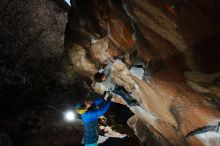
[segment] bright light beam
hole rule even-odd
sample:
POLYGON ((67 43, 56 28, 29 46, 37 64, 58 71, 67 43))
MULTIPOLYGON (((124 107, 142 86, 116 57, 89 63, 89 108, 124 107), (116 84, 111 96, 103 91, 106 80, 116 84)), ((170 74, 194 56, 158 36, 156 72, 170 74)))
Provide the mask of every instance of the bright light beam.
POLYGON ((70 0, 64 0, 70 5, 71 5, 70 0))
POLYGON ((76 118, 76 116, 74 112, 72 111, 67 111, 65 114, 65 119, 69 122, 74 121, 76 118))

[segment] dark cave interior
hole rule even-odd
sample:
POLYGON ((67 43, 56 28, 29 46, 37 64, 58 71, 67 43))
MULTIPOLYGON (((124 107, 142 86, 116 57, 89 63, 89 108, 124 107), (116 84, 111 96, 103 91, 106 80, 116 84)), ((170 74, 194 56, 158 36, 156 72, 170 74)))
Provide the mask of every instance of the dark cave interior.
POLYGON ((128 92, 138 103, 138 108, 132 108, 119 97, 113 97, 113 103, 106 115, 107 123, 114 131, 128 135, 124 138, 109 137, 101 146, 165 146, 169 145, 188 146, 218 146, 220 138, 220 107, 220 32, 220 2, 216 0, 207 1, 203 0, 113 0, 71 0, 72 6, 70 6, 63 0, 1 0, 0 5, 0 117, 0 146, 80 146, 83 136, 83 128, 80 119, 70 124, 64 120, 63 112, 75 104, 88 98, 93 99, 102 96, 102 88, 92 87, 93 77, 96 72, 107 65, 110 59, 121 60, 114 62, 112 71, 114 82, 128 92), (146 79, 140 79, 136 73, 132 74, 132 67, 138 62, 143 62, 148 67, 149 73, 146 79))

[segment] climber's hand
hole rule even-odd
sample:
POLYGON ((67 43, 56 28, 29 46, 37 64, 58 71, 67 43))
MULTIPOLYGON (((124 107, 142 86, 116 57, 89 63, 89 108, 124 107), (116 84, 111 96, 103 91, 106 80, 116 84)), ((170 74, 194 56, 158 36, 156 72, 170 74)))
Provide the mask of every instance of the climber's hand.
POLYGON ((109 91, 105 91, 104 94, 104 98, 106 101, 109 95, 109 91))
POLYGON ((113 95, 110 91, 109 94, 107 98, 108 101, 111 101, 113 97, 113 95))
POLYGON ((104 99, 110 101, 111 101, 112 97, 113 99, 113 95, 110 91, 106 91, 104 94, 104 99))

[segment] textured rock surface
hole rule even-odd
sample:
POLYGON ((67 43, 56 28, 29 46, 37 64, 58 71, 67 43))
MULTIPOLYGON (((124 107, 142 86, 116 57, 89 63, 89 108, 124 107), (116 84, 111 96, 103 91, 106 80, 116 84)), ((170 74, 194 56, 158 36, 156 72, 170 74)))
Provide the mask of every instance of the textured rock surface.
MULTIPOLYGON (((64 38, 65 26, 67 22, 67 13, 52 1, 44 0, 37 0, 29 1, 23 0, 19 1, 15 0, 1 0, 0 4, 0 64, 1 68, 0 73, 0 96, 8 98, 0 98, 1 109, 6 105, 8 111, 15 110, 14 112, 20 111, 18 110, 25 107, 22 105, 18 105, 23 101, 30 102, 34 97, 32 96, 40 96, 35 93, 43 94, 47 94, 51 83, 56 81, 60 83, 64 81, 66 84, 67 75, 62 72, 64 49, 64 38)), ((7 111, 3 114, 7 115, 7 111)), ((5 111, 5 108, 0 110, 5 111)))
MULTIPOLYGON (((92 80, 92 75, 101 67, 105 66, 106 62, 112 58, 118 56, 126 56, 122 62, 115 62, 112 69, 115 83, 123 87, 129 92, 133 91, 132 95, 139 103, 140 107, 130 108, 135 114, 135 118, 131 119, 129 123, 141 140, 146 141, 147 138, 143 136, 147 129, 153 133, 161 144, 168 145, 216 145, 219 140, 218 136, 210 141, 208 134, 198 135, 197 134, 188 136, 191 132, 210 125, 216 125, 220 121, 219 102, 219 73, 220 69, 218 65, 220 56, 218 41, 220 37, 219 30, 220 32, 219 10, 220 4, 218 0, 204 1, 179 1, 178 7, 171 8, 173 1, 126 0, 121 1, 107 0, 105 2, 98 0, 84 0, 71 7, 69 14, 69 20, 66 31, 66 48, 68 49, 72 63, 78 73, 85 75, 92 80), (141 59, 145 63, 150 61, 149 65, 152 75, 150 79, 143 81, 130 74, 129 69, 130 65, 141 59), (80 20, 86 22, 83 26, 79 24, 80 20), (97 38, 97 41, 92 41, 93 37, 97 38), (81 51, 77 52, 81 47, 81 51)), ((114 101, 125 104, 120 98, 115 97, 114 101)), ((96 92, 103 93, 102 89, 95 88, 96 92)), ((215 132, 216 135, 220 135, 215 132)))

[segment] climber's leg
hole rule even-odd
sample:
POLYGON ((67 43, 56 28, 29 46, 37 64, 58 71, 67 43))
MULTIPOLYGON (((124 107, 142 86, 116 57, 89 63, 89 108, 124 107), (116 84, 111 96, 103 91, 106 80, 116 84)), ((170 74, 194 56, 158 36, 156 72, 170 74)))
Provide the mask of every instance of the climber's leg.
POLYGON ((131 106, 138 105, 137 101, 132 98, 129 94, 122 90, 122 88, 121 88, 117 86, 116 86, 114 90, 111 92, 118 95, 122 97, 129 106, 131 106))
POLYGON ((151 74, 150 72, 148 63, 141 65, 133 65, 131 66, 132 68, 133 73, 140 79, 145 80, 150 78, 151 74))

